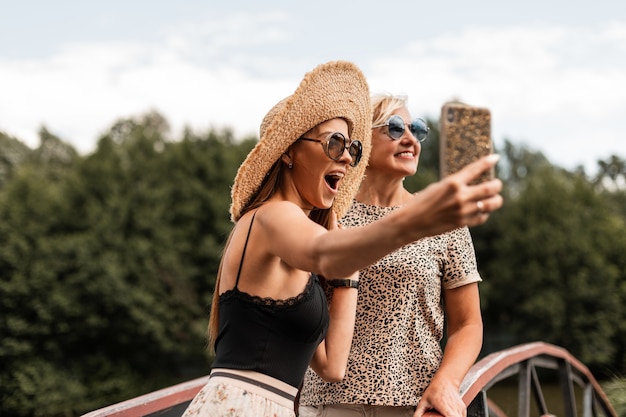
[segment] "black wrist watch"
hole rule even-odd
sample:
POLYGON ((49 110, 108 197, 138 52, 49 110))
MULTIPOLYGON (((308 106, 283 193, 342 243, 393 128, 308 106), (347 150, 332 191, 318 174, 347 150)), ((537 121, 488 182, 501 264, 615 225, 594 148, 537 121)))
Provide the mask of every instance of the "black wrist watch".
POLYGON ((327 280, 328 285, 334 288, 353 288, 358 289, 359 285, 359 280, 357 280, 345 278, 346 279, 337 279, 327 280))

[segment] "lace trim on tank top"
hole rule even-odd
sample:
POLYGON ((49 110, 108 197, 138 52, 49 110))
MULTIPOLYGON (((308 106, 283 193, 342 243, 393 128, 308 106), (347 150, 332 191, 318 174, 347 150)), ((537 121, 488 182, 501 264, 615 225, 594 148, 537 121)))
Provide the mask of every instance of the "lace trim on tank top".
POLYGON ((301 302, 308 299, 311 295, 313 286, 318 280, 316 274, 311 274, 303 292, 296 296, 285 299, 275 299, 268 297, 262 297, 243 292, 238 289, 238 285, 241 271, 252 226, 256 215, 256 211, 252 217, 244 246, 242 253, 242 258, 238 270, 235 287, 220 294, 220 300, 227 300, 231 298, 239 298, 243 300, 251 302, 258 305, 270 307, 288 307, 296 305, 301 302))
POLYGON ((241 291, 237 287, 226 291, 220 295, 220 300, 227 300, 231 298, 238 298, 261 306, 272 307, 291 307, 308 299, 312 294, 312 290, 317 281, 317 275, 311 274, 306 286, 302 293, 301 293, 296 296, 285 299, 275 299, 268 297, 262 297, 254 295, 241 291))

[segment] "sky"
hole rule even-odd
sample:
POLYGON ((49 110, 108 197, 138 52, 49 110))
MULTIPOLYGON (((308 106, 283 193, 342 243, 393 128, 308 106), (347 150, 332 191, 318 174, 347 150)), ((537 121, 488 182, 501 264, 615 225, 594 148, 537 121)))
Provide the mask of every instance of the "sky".
POLYGON ((0 131, 17 138, 34 148, 39 144, 38 132, 42 126, 85 154, 94 150, 100 136, 121 118, 137 117, 154 110, 162 114, 171 125, 171 138, 175 140, 187 126, 200 133, 211 128, 231 128, 237 137, 256 135, 263 116, 277 102, 294 91, 305 73, 324 61, 351 60, 363 70, 372 92, 408 94, 411 116, 438 120, 442 104, 453 99, 491 109, 492 135, 496 149, 506 140, 542 153, 553 163, 571 170, 581 165, 589 172, 595 171, 597 160, 616 155, 626 159, 626 57, 626 2, 618 0, 530 0, 514 2, 494 0, 411 1, 331 0, 302 1, 208 0, 104 0, 0 0, 0 131))

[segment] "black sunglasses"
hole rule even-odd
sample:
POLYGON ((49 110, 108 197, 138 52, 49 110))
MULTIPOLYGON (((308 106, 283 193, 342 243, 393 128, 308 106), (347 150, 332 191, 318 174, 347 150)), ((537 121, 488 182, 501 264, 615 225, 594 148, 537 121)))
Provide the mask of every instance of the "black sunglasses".
POLYGON ((325 140, 314 139, 302 137, 298 139, 313 142, 318 142, 322 144, 325 153, 332 161, 338 161, 342 156, 345 149, 348 149, 348 152, 351 158, 350 166, 355 167, 360 162, 362 155, 362 143, 358 140, 353 140, 348 144, 344 135, 339 132, 329 134, 325 140))
POLYGON ((417 118, 411 121, 411 123, 405 123, 403 119, 398 115, 392 115, 386 123, 378 125, 372 126, 372 128, 387 126, 388 128, 387 135, 393 140, 397 140, 401 138, 405 131, 405 126, 408 126, 411 133, 419 142, 423 142, 427 138, 429 131, 429 127, 423 119, 417 118))

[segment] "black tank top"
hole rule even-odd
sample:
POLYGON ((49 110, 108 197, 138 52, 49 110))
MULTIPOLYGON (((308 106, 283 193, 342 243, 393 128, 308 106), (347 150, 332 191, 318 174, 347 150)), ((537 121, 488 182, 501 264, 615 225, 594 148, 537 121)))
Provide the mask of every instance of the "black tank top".
POLYGON ((284 300, 278 300, 254 296, 238 290, 238 284, 247 245, 255 213, 252 218, 245 244, 234 288, 223 293, 219 298, 219 329, 215 344, 216 357, 211 367, 256 371, 271 376, 297 388, 299 387, 316 348, 324 338, 328 329, 329 317, 327 301, 316 275, 312 273, 303 292, 295 297, 284 300))

